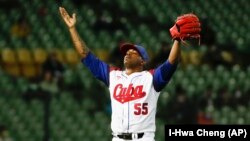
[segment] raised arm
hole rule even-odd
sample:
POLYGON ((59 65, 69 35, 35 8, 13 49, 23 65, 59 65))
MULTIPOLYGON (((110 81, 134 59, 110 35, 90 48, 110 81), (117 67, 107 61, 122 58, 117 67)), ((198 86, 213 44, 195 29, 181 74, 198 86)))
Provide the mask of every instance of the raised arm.
POLYGON ((169 63, 172 64, 177 64, 179 62, 181 55, 180 42, 178 40, 174 40, 174 42, 171 49, 168 59, 169 63))
POLYGON ((185 14, 178 17, 177 18, 173 27, 170 28, 170 30, 171 36, 174 41, 167 61, 155 69, 154 77, 153 84, 154 82, 154 87, 156 91, 161 91, 169 81, 173 75, 177 67, 177 63, 179 62, 181 55, 181 44, 183 44, 187 46, 189 44, 185 41, 187 40, 194 39, 198 39, 200 42, 200 31, 201 31, 199 19, 197 16, 191 13, 192 14, 185 14))
POLYGON ((155 69, 153 76, 153 83, 155 90, 159 92, 160 91, 164 88, 172 77, 177 67, 177 65, 179 61, 181 56, 181 52, 180 41, 176 40, 174 40, 169 56, 167 61, 162 64, 155 69))
POLYGON ((172 64, 176 63, 179 59, 180 55, 180 45, 181 43, 187 46, 189 45, 186 41, 186 40, 195 39, 199 41, 200 44, 200 35, 201 29, 200 24, 201 26, 199 19, 196 15, 192 13, 187 13, 189 14, 184 14, 180 16, 178 16, 173 27, 170 28, 170 30, 171 36, 174 41, 169 57, 169 62, 172 64))
POLYGON ((68 27, 73 43, 76 50, 81 57, 84 58, 86 57, 89 51, 89 50, 85 43, 81 38, 78 33, 75 26, 76 22, 76 14, 74 13, 72 14, 72 18, 65 9, 66 8, 60 7, 59 6, 59 10, 63 20, 64 20, 65 23, 68 27))

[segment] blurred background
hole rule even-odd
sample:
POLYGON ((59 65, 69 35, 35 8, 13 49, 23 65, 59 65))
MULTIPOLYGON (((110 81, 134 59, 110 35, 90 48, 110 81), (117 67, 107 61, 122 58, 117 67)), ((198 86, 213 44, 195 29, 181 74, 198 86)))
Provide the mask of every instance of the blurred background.
POLYGON ((110 121, 111 110, 108 91, 106 87, 92 76, 88 70, 80 63, 80 59, 74 50, 68 30, 61 18, 58 11, 59 6, 65 7, 69 13, 75 12, 77 16, 77 28, 80 35, 95 54, 105 62, 122 67, 122 58, 117 49, 121 42, 130 42, 146 46, 152 60, 147 67, 155 67, 167 59, 172 43, 168 29, 173 25, 176 17, 182 14, 193 12, 201 18, 202 28, 200 46, 194 44, 189 47, 182 47, 182 56, 180 65, 169 84, 163 91, 158 104, 156 141, 164 141, 164 124, 250 124, 250 68, 249 63, 250 47, 250 28, 249 23, 250 1, 244 0, 229 0, 225 1, 211 0, 130 0, 57 0, 0 0, 0 19, 1 23, 0 30, 0 139, 6 141, 93 141, 101 140, 106 141, 111 140, 110 121))

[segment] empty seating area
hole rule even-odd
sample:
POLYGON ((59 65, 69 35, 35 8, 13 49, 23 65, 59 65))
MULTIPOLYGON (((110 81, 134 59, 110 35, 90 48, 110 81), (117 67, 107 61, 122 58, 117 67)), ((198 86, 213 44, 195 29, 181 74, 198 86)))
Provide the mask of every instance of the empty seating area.
MULTIPOLYGON (((170 47, 172 43, 169 33, 169 29, 178 15, 185 13, 193 12, 200 16, 203 24, 207 26, 203 30, 200 46, 183 47, 182 51, 181 62, 172 79, 162 93, 158 106, 156 140, 164 140, 164 124, 173 123, 178 123, 171 115, 161 114, 170 112, 171 107, 179 93, 185 93, 186 97, 195 105, 198 125, 203 123, 199 120, 212 120, 212 124, 250 124, 250 72, 250 67, 246 59, 250 53, 249 15, 250 1, 240 0, 215 1, 217 0, 203 1, 191 0, 187 1, 161 0, 156 1, 152 0, 147 1, 139 0, 110 0, 75 1, 66 0, 50 1, 34 0, 30 2, 23 0, 15 0, 15 4, 8 8, 0 8, 0 20, 2 24, 0 29, 0 124, 6 125, 11 137, 16 141, 42 141, 45 135, 44 126, 45 109, 43 95, 36 97, 27 94, 34 91, 39 91, 40 85, 36 80, 41 74, 41 67, 51 52, 55 52, 58 58, 66 67, 63 77, 62 86, 45 86, 55 92, 51 96, 49 108, 49 135, 51 141, 83 141, 96 141, 101 139, 106 141, 111 139, 110 122, 110 104, 108 90, 97 80, 91 74, 81 63, 79 57, 73 47, 69 33, 61 18, 58 10, 59 6, 65 7, 71 15, 74 11, 77 15, 77 29, 90 49, 101 59, 110 63, 114 63, 113 52, 123 40, 146 46, 151 58, 156 58, 164 42, 170 47), (27 26, 19 23, 21 17, 26 22, 27 26), (210 119, 202 119, 203 114, 210 119), (208 26, 213 32, 208 31, 208 26)), ((167 56, 163 56, 162 60, 166 60, 167 56)))
POLYGON ((61 62, 67 67, 69 68, 73 68, 78 64, 80 63, 80 59, 74 48, 70 48, 60 49, 56 48, 56 49, 47 50, 43 48, 39 47, 31 49, 25 48, 26 47, 14 48, 7 47, 2 49, 0 53, 1 59, 1 66, 4 71, 8 73, 7 74, 11 75, 15 77, 23 77, 29 79, 35 79, 41 76, 41 71, 43 63, 45 62, 48 56, 51 52, 55 52, 57 59, 61 62))
POLYGON ((168 31, 169 26, 172 25, 176 17, 183 13, 193 12, 202 18, 200 19, 206 18, 209 25, 214 31, 215 29, 216 42, 220 44, 224 44, 230 41, 234 42, 238 50, 243 51, 249 51, 247 47, 249 45, 247 29, 248 19, 248 10, 249 2, 242 0, 238 2, 230 1, 226 3, 213 1, 205 2, 190 1, 184 2, 186 6, 182 8, 182 3, 171 1, 148 1, 150 2, 139 1, 135 2, 130 0, 125 2, 120 0, 114 1, 100 1, 103 9, 99 9, 99 4, 93 4, 83 1, 80 5, 76 5, 69 0, 61 1, 54 1, 44 2, 37 0, 30 4, 28 4, 24 1, 20 0, 19 3, 18 8, 13 8, 1 15, 1 21, 4 21, 1 30, 2 36, 1 41, 2 47, 6 46, 15 47, 27 47, 31 48, 35 47, 52 48, 58 47, 59 48, 68 47, 72 46, 66 26, 64 25, 58 12, 58 6, 64 6, 71 13, 75 12, 77 14, 78 22, 77 27, 87 43, 92 49, 97 48, 112 48, 116 46, 120 38, 138 43, 143 44, 150 49, 153 47, 157 50, 160 42, 165 41, 171 42, 168 31), (22 16, 28 23, 31 30, 25 42, 11 36, 10 30, 12 26, 22 16), (97 24, 99 20, 111 24, 106 26, 97 24), (96 28, 105 30, 95 31, 96 28), (117 25, 112 25, 112 22, 116 23, 117 25), (109 30, 115 31, 111 34, 109 30), (115 6, 115 13, 112 11, 115 6))
MULTIPOLYGON (((249 124, 249 114, 250 103, 249 99, 250 73, 250 69, 244 70, 236 66, 229 70, 220 65, 215 71, 206 65, 198 68, 191 66, 178 70, 169 84, 164 90, 159 101, 159 108, 158 113, 169 112, 169 104, 178 93, 178 86, 182 86, 186 92, 187 97, 196 105, 198 110, 197 117, 199 112, 210 116, 213 120, 214 124, 249 124), (211 105, 204 105, 200 103, 204 97, 212 100, 215 103, 211 105), (205 97, 207 91, 211 91, 211 97, 205 97), (226 88, 227 91, 222 92, 221 88, 226 88), (226 98, 220 98, 225 93, 226 98), (222 102, 217 103, 218 99, 222 102)), ((96 140, 100 137, 106 140, 110 140, 110 124, 109 97, 108 93, 102 85, 92 77, 88 71, 81 64, 75 69, 70 69, 65 72, 64 77, 67 86, 61 89, 56 95, 52 95, 50 107, 50 118, 49 122, 50 136, 51 140, 80 140, 83 138, 87 140, 96 140), (73 84, 78 84, 77 90, 68 86, 73 84), (100 98, 104 101, 99 101, 100 98)), ((21 140, 42 140, 44 132, 43 128, 44 116, 43 100, 35 99, 26 102, 24 95, 29 87, 35 87, 34 84, 22 78, 14 79, 1 71, 1 95, 0 99, 1 107, 1 122, 7 125, 13 138, 21 140), (23 131, 25 128, 25 134, 23 131)), ((155 137, 160 140, 164 140, 164 124, 176 122, 169 120, 168 116, 158 114, 157 119, 158 131, 155 137)))

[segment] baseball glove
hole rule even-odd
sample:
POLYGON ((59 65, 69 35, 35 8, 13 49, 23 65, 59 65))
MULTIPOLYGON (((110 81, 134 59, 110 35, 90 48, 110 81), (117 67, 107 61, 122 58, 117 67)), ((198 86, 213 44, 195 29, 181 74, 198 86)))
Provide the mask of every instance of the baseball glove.
POLYGON ((169 31, 170 31, 171 36, 173 40, 181 40, 184 44, 186 39, 187 40, 195 39, 199 40, 199 44, 200 43, 200 39, 201 25, 199 19, 196 15, 192 13, 187 13, 189 14, 184 14, 178 17, 177 18, 173 27, 171 27, 169 31))

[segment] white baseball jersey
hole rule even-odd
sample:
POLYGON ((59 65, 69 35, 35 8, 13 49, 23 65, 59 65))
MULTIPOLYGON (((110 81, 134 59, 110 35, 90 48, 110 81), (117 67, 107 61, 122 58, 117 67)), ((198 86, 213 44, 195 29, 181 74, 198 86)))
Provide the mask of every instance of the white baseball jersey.
POLYGON ((112 112, 111 128, 113 133, 128 133, 151 132, 155 132, 156 127, 155 124, 155 119, 157 104, 158 97, 160 92, 165 86, 169 81, 176 69, 176 65, 172 65, 167 61, 158 67, 149 71, 145 71, 133 73, 129 75, 126 74, 125 71, 110 66, 104 62, 95 57, 92 53, 89 53, 86 58, 82 60, 83 64, 90 70, 95 77, 103 82, 108 86, 110 93, 112 112))
POLYGON ((123 71, 111 71, 110 74, 110 79, 109 77, 110 83, 109 88, 112 107, 112 120, 111 127, 113 132, 120 133, 125 133, 130 132, 134 133, 139 132, 155 132, 155 117, 158 97, 160 93, 155 91, 152 82, 153 78, 152 74, 147 71, 139 72, 128 75, 123 71))

